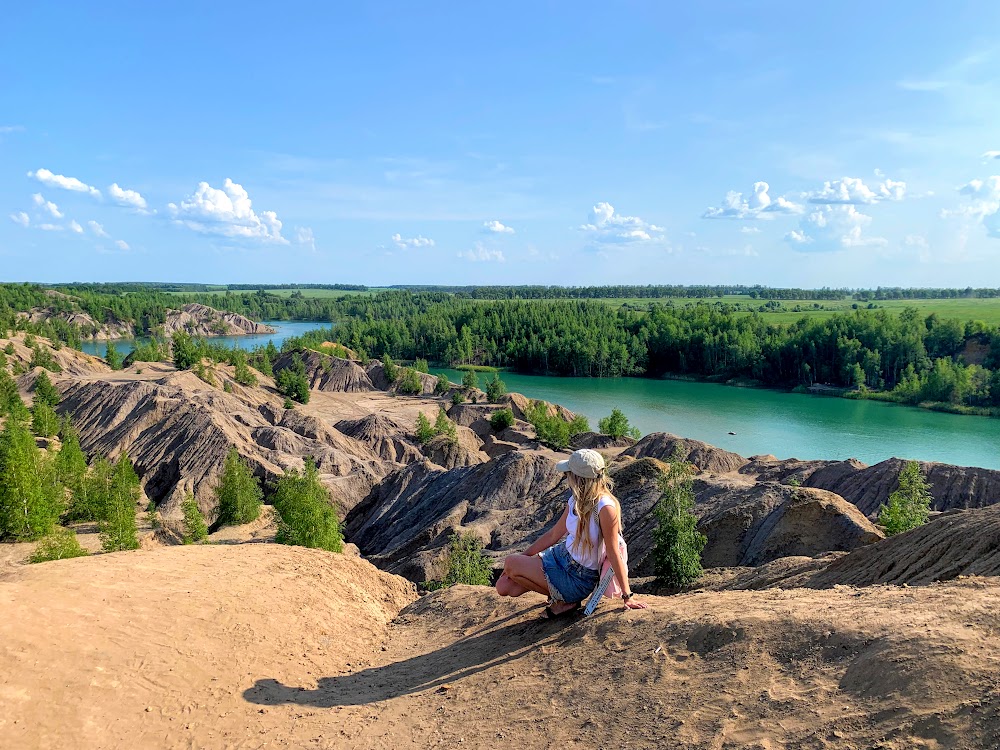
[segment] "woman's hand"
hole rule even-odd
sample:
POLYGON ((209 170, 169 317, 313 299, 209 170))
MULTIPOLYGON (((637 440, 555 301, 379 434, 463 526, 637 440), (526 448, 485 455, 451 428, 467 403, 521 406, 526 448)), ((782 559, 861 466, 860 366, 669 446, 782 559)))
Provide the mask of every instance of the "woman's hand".
POLYGON ((642 602, 636 600, 634 594, 632 597, 623 600, 625 610, 634 609, 643 609, 648 608, 648 605, 642 602))

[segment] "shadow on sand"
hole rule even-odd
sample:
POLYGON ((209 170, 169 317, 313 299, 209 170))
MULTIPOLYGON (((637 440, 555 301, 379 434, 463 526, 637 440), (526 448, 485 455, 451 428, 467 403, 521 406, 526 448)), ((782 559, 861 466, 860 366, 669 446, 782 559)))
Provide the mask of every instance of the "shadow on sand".
POLYGON ((316 689, 287 686, 274 679, 261 679, 244 692, 244 699, 251 703, 263 705, 295 704, 326 708, 337 706, 360 705, 433 689, 446 683, 463 679, 479 672, 520 658, 549 641, 555 640, 575 618, 547 621, 540 618, 503 625, 512 619, 521 617, 526 613, 519 611, 443 648, 401 661, 341 676, 319 678, 316 689))

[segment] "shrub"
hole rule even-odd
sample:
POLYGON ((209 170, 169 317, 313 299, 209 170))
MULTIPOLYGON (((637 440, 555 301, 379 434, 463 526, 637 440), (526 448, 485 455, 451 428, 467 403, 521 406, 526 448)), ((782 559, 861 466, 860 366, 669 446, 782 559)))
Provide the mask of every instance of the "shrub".
POLYGON ((52 350, 44 347, 38 344, 33 344, 31 347, 33 355, 30 364, 30 368, 40 367, 55 372, 61 372, 61 368, 52 356, 52 350))
POLYGON ((85 472, 76 485, 71 487, 71 493, 69 505, 65 515, 66 521, 98 521, 106 508, 111 474, 113 467, 104 457, 98 457, 94 461, 89 470, 85 472))
POLYGON ((451 401, 453 405, 463 404, 466 400, 464 394, 460 391, 455 391, 452 396, 451 401))
POLYGON ((445 435, 453 443, 457 441, 457 428, 454 422, 448 416, 443 407, 438 409, 439 411, 434 426, 435 435, 445 435))
POLYGON ((173 363, 179 369, 189 369, 197 363, 200 363, 201 359, 198 347, 190 334, 184 331, 176 331, 172 337, 173 363))
POLYGON ((693 514, 694 498, 691 467, 676 456, 670 462, 668 470, 660 475, 658 482, 661 495, 654 509, 657 525, 654 530, 653 561, 654 571, 661 581, 670 586, 683 587, 695 581, 702 574, 701 554, 708 540, 697 528, 697 517, 693 514))
POLYGON ((291 365, 279 372, 276 378, 276 384, 280 393, 288 398, 303 404, 308 403, 310 395, 309 388, 309 381, 306 374, 304 363, 299 354, 295 352, 292 356, 291 365))
POLYGON ((233 393, 233 389, 232 384, 230 381, 225 381, 223 387, 224 392, 229 393, 233 393))
POLYGON ((34 386, 34 403, 41 402, 53 407, 59 404, 61 400, 61 396, 50 380, 47 373, 43 371, 37 376, 34 386))
POLYGON ((290 410, 295 408, 295 404, 290 398, 286 397, 283 403, 283 409, 290 410))
POLYGON ((160 527, 160 520, 157 507, 154 500, 150 499, 146 511, 146 519, 151 529, 156 529, 160 527))
POLYGON ((629 436, 635 439, 639 439, 641 435, 640 431, 636 428, 631 426, 628 419, 622 411, 616 408, 612 412, 610 416, 599 420, 599 431, 616 439, 629 436))
POLYGON ((425 414, 420 412, 417 419, 415 438, 419 444, 423 445, 430 441, 436 434, 434 428, 425 414))
POLYGON ((590 431, 590 427, 589 422, 586 416, 577 413, 569 423, 569 435, 572 436, 590 431))
POLYGON ((442 374, 437 377, 435 384, 434 391, 434 395, 443 395, 451 388, 451 384, 447 376, 442 374))
POLYGON ((328 491, 319 480, 315 463, 311 458, 306 460, 304 472, 288 471, 277 481, 273 498, 273 504, 279 516, 279 521, 275 542, 327 550, 333 552, 342 552, 343 542, 336 510, 330 505, 328 491))
POLYGON ((197 377, 208 384, 214 387, 217 386, 217 382, 212 371, 212 370, 206 368, 201 361, 197 361, 194 365, 193 370, 197 377))
POLYGON ((404 394, 415 395, 422 393, 423 387, 421 379, 417 370, 410 368, 405 368, 399 380, 397 387, 397 391, 404 394))
POLYGON ((54 460, 54 466, 57 481, 74 492, 79 487, 87 472, 87 462, 81 447, 78 435, 67 418, 63 422, 60 430, 61 446, 59 451, 54 460))
POLYGON ((878 521, 888 536, 904 532, 924 524, 928 520, 932 498, 929 491, 930 486, 923 478, 917 461, 909 461, 904 466, 899 475, 897 490, 890 495, 888 502, 880 507, 878 521))
POLYGON ((473 534, 453 534, 450 538, 450 544, 447 556, 447 571, 444 581, 444 585, 462 584, 484 586, 490 586, 492 582, 492 561, 482 553, 482 542, 473 534))
POLYGON ((74 530, 60 527, 53 530, 53 532, 40 540, 33 553, 28 559, 29 564, 86 556, 90 554, 80 545, 74 530))
POLYGON ((136 520, 136 507, 140 494, 140 483, 128 455, 124 452, 112 469, 109 479, 108 490, 101 509, 98 524, 103 548, 106 552, 135 549, 139 548, 136 520))
POLYGON ((182 502, 181 507, 183 515, 183 544, 192 544, 206 539, 208 535, 207 524, 192 493, 188 493, 182 502))
POLYGON ((109 341, 106 346, 105 361, 112 370, 121 370, 123 366, 123 358, 116 348, 113 343, 109 341))
POLYGON ((420 373, 429 374, 429 365, 427 360, 422 358, 417 358, 414 363, 414 369, 420 373))
POLYGON ((514 425, 515 419, 513 412, 510 408, 502 408, 493 413, 490 419, 490 423, 493 430, 500 432, 514 425))
POLYGON ((235 447, 231 447, 226 457, 219 483, 215 489, 216 509, 215 525, 240 525, 255 521, 259 516, 263 494, 258 481, 235 447))
POLYGON ((494 373, 493 378, 487 383, 486 392, 489 401, 494 403, 498 402, 506 395, 507 391, 506 384, 500 378, 498 374, 494 373))
POLYGON ((525 412, 526 419, 535 427, 537 440, 557 450, 565 449, 569 443, 569 423, 556 413, 550 413, 548 406, 544 402, 535 400, 531 402, 525 412))
POLYGON ((383 356, 383 371, 386 378, 390 383, 394 383, 398 376, 398 371, 399 369, 387 352, 383 356))
POLYGON ((8 342, 3 351, 7 355, 14 355, 16 350, 12 342, 8 342))
POLYGON ((235 370, 234 375, 234 380, 241 385, 251 387, 258 385, 257 377, 250 368, 247 361, 246 356, 242 354, 235 356, 234 366, 235 370))
POLYGON ((462 384, 465 389, 477 389, 479 385, 478 377, 475 371, 471 370, 467 370, 464 374, 462 384))

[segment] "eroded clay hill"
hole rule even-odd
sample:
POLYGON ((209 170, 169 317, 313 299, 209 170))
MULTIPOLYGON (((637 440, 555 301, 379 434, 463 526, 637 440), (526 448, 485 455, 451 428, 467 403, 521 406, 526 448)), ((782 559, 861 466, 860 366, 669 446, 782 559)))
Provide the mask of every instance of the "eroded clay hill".
POLYGON ((650 609, 625 613, 605 603, 592 618, 542 622, 540 595, 501 601, 491 589, 458 586, 417 599, 411 584, 359 560, 312 550, 253 544, 175 547, 56 562, 22 568, 0 583, 0 731, 9 747, 265 748, 590 747, 676 748, 684 750, 994 748, 1000 743, 1000 700, 995 673, 1000 654, 1000 582, 984 577, 928 586, 706 592, 646 598, 650 609))

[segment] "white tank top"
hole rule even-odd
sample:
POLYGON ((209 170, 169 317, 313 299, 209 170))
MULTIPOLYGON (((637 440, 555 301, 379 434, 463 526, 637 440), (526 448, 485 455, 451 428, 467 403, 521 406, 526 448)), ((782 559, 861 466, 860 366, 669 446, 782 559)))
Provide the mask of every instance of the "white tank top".
POLYGON ((574 499, 571 494, 568 503, 568 513, 566 522, 567 534, 565 541, 566 547, 573 559, 581 565, 589 569, 597 570, 604 555, 604 545, 598 518, 601 510, 606 507, 615 507, 614 499, 606 495, 599 500, 591 516, 589 534, 592 543, 589 555, 583 555, 581 551, 575 551, 573 545, 579 529, 579 519, 575 511, 574 499))

